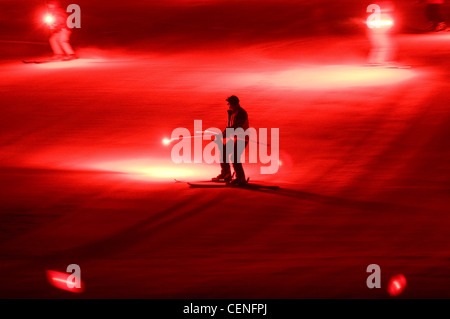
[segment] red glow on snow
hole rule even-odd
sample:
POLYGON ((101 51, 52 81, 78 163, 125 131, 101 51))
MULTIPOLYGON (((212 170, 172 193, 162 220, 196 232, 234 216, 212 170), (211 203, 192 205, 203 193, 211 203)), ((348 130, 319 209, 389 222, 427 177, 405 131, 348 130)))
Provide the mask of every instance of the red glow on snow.
POLYGON ((388 292, 390 296, 396 296, 402 293, 406 287, 407 283, 405 276, 401 274, 400 274, 393 276, 390 280, 388 284, 388 292))
POLYGON ((309 90, 344 89, 356 87, 384 86, 399 83, 413 78, 417 76, 417 72, 410 69, 404 69, 377 67, 369 67, 345 65, 338 65, 320 66, 304 66, 288 70, 277 72, 238 74, 240 75, 229 80, 242 85, 255 85, 271 87, 278 87, 293 88, 309 90))
POLYGON ((117 172, 124 174, 129 178, 138 180, 151 181, 164 181, 178 179, 202 179, 217 175, 217 171, 221 171, 219 165, 193 164, 188 163, 176 164, 170 161, 164 161, 152 159, 132 159, 128 160, 105 162, 100 162, 89 166, 97 170, 117 172))
POLYGON ((159 166, 139 167, 133 166, 135 167, 130 167, 125 170, 130 174, 140 176, 144 178, 168 179, 192 177, 196 175, 194 170, 181 167, 167 166, 159 166))
POLYGON ((46 271, 47 278, 50 284, 56 288, 64 290, 75 293, 82 293, 84 290, 84 285, 81 281, 81 287, 79 288, 75 287, 71 288, 67 285, 69 284, 73 284, 73 282, 68 281, 68 277, 72 275, 68 273, 67 273, 50 270, 46 271))
POLYGON ((93 59, 81 58, 83 59, 78 59, 67 61, 53 61, 50 63, 45 63, 30 65, 26 65, 29 67, 34 67, 40 69, 56 69, 77 68, 106 67, 111 67, 111 64, 115 65, 118 65, 113 62, 109 63, 104 63, 108 60, 102 59, 93 59))

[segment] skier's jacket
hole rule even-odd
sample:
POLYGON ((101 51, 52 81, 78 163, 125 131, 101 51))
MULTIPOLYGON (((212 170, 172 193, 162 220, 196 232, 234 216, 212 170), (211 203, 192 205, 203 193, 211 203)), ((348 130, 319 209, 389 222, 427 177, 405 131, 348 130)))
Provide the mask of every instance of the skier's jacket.
MULTIPOLYGON (((245 132, 249 127, 248 115, 247 113, 240 105, 234 114, 232 110, 228 110, 228 121, 227 128, 231 128, 235 129, 242 128, 245 132)), ((227 138, 231 136, 226 136, 226 130, 224 130, 223 135, 223 136, 227 138)), ((247 135, 246 134, 245 139, 247 141, 249 140, 249 136, 247 135)), ((242 134, 238 134, 238 136, 234 139, 238 138, 242 134)))
POLYGON ((51 31, 56 33, 57 32, 61 31, 63 29, 68 29, 67 24, 67 15, 65 11, 61 8, 57 7, 56 8, 52 10, 48 13, 54 18, 53 22, 50 26, 51 31))

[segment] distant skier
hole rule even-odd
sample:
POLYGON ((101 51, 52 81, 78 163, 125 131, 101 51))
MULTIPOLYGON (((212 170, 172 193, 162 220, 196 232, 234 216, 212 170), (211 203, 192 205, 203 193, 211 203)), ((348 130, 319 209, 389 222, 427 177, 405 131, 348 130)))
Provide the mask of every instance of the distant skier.
POLYGON ((445 0, 421 0, 421 1, 426 3, 426 16, 429 22, 428 32, 429 31, 434 31, 436 32, 443 31, 447 30, 447 26, 444 18, 442 12, 442 7, 444 6, 445 0))
POLYGON ((67 14, 61 7, 58 1, 54 0, 47 1, 47 4, 49 19, 48 21, 51 32, 49 42, 54 54, 52 59, 56 61, 64 61, 76 59, 77 57, 72 47, 69 42, 71 34, 71 30, 67 26, 67 14))
POLYGON ((395 7, 393 1, 385 0, 381 0, 373 3, 367 8, 367 12, 370 14, 367 21, 367 32, 371 45, 371 49, 369 53, 367 66, 379 66, 392 67, 397 65, 395 61, 395 55, 396 51, 392 35, 394 23, 393 19, 393 15, 395 7), (369 19, 372 17, 377 17, 374 19, 369 19))
MULTIPOLYGON (((216 177, 211 180, 216 182, 221 181, 230 182, 230 184, 238 186, 246 184, 246 179, 242 164, 239 160, 248 144, 249 140, 248 136, 236 137, 227 136, 226 128, 222 133, 223 139, 216 139, 216 141, 222 140, 223 141, 222 145, 218 145, 221 152, 221 173, 216 177), (230 158, 233 164, 233 168, 235 173, 235 178, 233 181, 229 161, 226 160, 230 158), (228 148, 233 150, 231 153, 227 153, 227 145, 234 146, 228 148), (244 147, 238 147, 240 143, 244 145, 244 147)), ((227 128, 231 128, 235 129, 242 128, 245 132, 249 127, 248 114, 240 105, 238 97, 233 95, 226 99, 229 109, 227 110, 228 114, 228 121, 227 128)))

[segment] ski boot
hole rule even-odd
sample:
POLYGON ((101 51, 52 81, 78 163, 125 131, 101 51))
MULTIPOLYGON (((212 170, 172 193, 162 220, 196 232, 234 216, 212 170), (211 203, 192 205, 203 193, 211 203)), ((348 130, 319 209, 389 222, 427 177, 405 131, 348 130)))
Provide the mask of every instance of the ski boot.
POLYGON ((59 62, 64 61, 64 55, 60 54, 57 54, 53 55, 50 59, 51 62, 59 62))
POLYGON ((245 176, 241 177, 238 177, 230 182, 230 186, 235 186, 239 187, 244 186, 246 185, 248 181, 245 177, 245 176))
POLYGON ((62 59, 65 61, 69 61, 78 59, 78 56, 75 54, 71 54, 66 56, 62 59))
POLYGON ((231 181, 232 177, 231 172, 223 172, 218 175, 218 176, 211 179, 214 182, 222 182, 229 183, 231 181))
POLYGON ((438 24, 435 29, 436 32, 446 31, 447 30, 447 26, 445 22, 442 22, 438 23, 438 24))

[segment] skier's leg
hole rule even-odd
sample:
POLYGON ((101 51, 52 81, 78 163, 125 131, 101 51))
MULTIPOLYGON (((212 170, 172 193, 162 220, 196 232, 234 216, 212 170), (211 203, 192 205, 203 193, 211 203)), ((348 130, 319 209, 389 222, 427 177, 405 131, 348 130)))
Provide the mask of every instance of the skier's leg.
POLYGON ((379 65, 382 63, 381 60, 381 44, 379 31, 371 29, 369 29, 368 32, 368 36, 370 43, 371 46, 367 61, 369 65, 379 65))
POLYGON ((428 31, 435 31, 438 23, 438 8, 436 4, 428 4, 426 9, 427 17, 427 18, 429 22, 429 26, 428 31))
POLYGON ((447 29, 447 27, 442 11, 442 6, 441 4, 437 4, 436 7, 436 19, 437 23, 435 31, 443 31, 447 29))
POLYGON ((65 54, 70 57, 74 57, 75 55, 75 53, 72 47, 69 42, 71 31, 67 29, 63 29, 61 32, 61 46, 65 54))
POLYGON ((387 32, 385 32, 380 35, 380 40, 381 44, 380 49, 380 54, 379 58, 381 63, 387 65, 394 65, 395 57, 395 47, 392 38, 391 34, 387 32))
POLYGON ((216 181, 223 181, 223 180, 227 181, 231 180, 231 169, 230 164, 227 160, 228 156, 227 155, 226 148, 226 144, 223 144, 222 140, 218 141, 219 144, 220 156, 221 161, 220 162, 221 169, 221 173, 216 177, 211 180, 216 181))
POLYGON ((233 168, 235 172, 236 176, 234 182, 236 184, 242 184, 246 183, 246 178, 241 160, 242 155, 244 152, 248 144, 248 141, 245 141, 245 144, 240 146, 239 143, 235 143, 234 147, 234 151, 231 157, 233 160, 233 168))
POLYGON ((63 57, 64 53, 64 52, 60 45, 60 32, 56 32, 52 34, 49 40, 50 45, 52 49, 54 56, 55 59, 59 59, 63 57))

